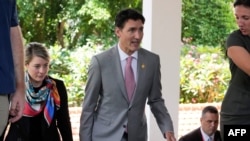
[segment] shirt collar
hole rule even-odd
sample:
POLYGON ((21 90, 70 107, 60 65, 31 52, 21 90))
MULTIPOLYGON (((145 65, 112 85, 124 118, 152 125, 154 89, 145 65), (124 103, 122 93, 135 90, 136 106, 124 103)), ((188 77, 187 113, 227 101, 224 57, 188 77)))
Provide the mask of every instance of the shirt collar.
MULTIPOLYGON (((204 140, 205 141, 207 141, 208 140, 210 136, 209 136, 205 133, 201 127, 200 128, 200 129, 202 136, 204 140)), ((214 141, 214 134, 211 135, 211 136, 214 141)))
MULTIPOLYGON (((121 61, 126 60, 126 59, 128 56, 120 47, 118 43, 117 47, 118 45, 118 50, 120 57, 120 59, 121 61)), ((131 56, 136 59, 138 58, 138 51, 135 51, 131 56)))

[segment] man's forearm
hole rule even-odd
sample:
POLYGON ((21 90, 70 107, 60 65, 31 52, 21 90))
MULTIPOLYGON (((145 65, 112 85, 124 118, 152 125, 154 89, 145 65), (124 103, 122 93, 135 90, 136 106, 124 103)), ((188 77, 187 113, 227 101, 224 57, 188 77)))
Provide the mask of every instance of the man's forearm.
POLYGON ((16 26, 11 28, 11 43, 13 55, 14 67, 15 71, 16 83, 17 86, 15 87, 18 89, 25 89, 24 82, 24 49, 23 38, 21 30, 19 26, 16 26))

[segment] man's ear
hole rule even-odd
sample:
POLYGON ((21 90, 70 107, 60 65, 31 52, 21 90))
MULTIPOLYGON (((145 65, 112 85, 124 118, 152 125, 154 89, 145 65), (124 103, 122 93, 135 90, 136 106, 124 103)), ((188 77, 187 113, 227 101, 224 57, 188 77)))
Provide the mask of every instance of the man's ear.
POLYGON ((121 33, 120 28, 116 27, 115 29, 115 33, 118 38, 120 37, 120 31, 121 33))

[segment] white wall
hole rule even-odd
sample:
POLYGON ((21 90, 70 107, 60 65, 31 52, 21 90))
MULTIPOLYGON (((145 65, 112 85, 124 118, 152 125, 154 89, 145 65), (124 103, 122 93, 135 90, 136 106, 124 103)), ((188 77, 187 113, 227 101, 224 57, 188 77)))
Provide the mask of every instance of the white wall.
MULTIPOLYGON (((179 98, 179 80, 180 58, 181 36, 181 0, 143 0, 143 14, 146 19, 144 30, 144 38, 142 43, 142 47, 152 51, 160 55, 161 62, 161 66, 163 95, 167 107, 172 117, 174 126, 176 139, 178 135, 178 120, 179 98)), ((147 113, 149 133, 149 137, 148 141, 165 141, 157 125, 155 120, 148 107, 146 113, 147 113)))

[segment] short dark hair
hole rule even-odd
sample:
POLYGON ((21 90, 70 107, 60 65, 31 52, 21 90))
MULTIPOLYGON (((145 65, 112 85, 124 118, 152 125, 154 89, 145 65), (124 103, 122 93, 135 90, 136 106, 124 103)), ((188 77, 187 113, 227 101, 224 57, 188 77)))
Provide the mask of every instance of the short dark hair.
POLYGON ((145 20, 144 16, 139 12, 137 10, 130 8, 125 9, 122 10, 116 15, 115 20, 115 26, 119 28, 123 28, 126 21, 130 20, 128 19, 137 20, 141 20, 144 25, 145 20))
POLYGON ((235 7, 239 5, 244 5, 242 6, 250 7, 250 0, 235 0, 233 6, 235 7))
POLYGON ((202 112, 202 116, 204 116, 207 112, 211 113, 218 114, 218 111, 216 107, 212 106, 207 106, 203 108, 202 112))

